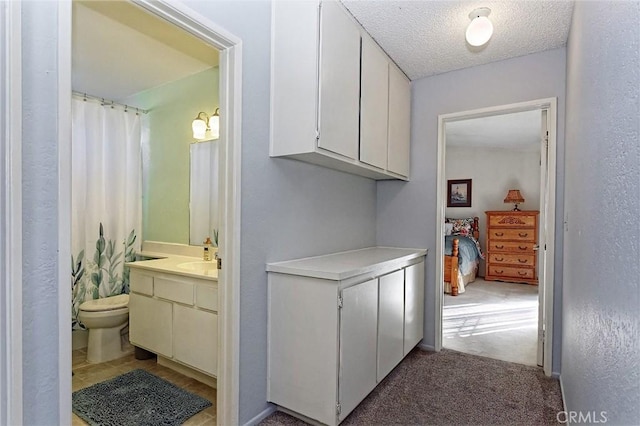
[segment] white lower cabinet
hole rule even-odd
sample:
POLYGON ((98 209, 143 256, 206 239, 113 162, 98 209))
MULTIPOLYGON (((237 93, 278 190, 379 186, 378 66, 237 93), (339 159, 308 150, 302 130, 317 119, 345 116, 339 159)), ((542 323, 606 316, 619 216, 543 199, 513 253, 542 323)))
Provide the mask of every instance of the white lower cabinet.
POLYGON ((168 359, 213 377, 217 376, 218 353, 217 348, 218 337, 217 294, 217 284, 211 281, 164 273, 158 273, 146 270, 137 270, 132 267, 130 278, 129 321, 129 336, 131 344, 143 348, 168 359))
POLYGON ((421 329, 423 300, 413 300, 424 296, 424 259, 427 250, 383 248, 378 247, 323 256, 268 264, 268 400, 295 413, 328 425, 336 425, 345 419, 353 410, 422 338, 421 329))

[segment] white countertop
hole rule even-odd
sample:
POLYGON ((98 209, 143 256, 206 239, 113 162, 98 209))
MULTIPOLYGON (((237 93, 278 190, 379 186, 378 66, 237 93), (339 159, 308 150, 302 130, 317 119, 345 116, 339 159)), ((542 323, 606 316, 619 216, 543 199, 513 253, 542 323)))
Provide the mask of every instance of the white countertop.
MULTIPOLYGON (((126 265, 132 268, 175 274, 195 278, 203 279, 217 282, 218 272, 216 268, 205 271, 200 271, 188 270, 178 266, 185 263, 201 262, 205 262, 202 258, 176 255, 156 252, 143 251, 137 254, 144 256, 155 257, 162 257, 157 259, 132 262, 127 262, 126 265)), ((216 261, 210 261, 213 265, 216 261)))
POLYGON ((342 252, 325 255, 280 262, 268 263, 266 268, 267 272, 273 272, 339 281, 378 270, 391 268, 397 264, 399 268, 404 263, 427 254, 427 249, 413 249, 382 247, 372 247, 363 249, 342 252))

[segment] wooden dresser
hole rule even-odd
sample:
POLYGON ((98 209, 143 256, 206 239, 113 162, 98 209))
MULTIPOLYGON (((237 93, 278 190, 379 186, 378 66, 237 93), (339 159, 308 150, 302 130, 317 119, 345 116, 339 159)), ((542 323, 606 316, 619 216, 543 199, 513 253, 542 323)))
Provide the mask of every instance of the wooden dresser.
POLYGON ((538 211, 486 211, 487 234, 486 239, 486 271, 485 280, 491 281, 495 280, 526 283, 538 285, 537 265, 538 211))

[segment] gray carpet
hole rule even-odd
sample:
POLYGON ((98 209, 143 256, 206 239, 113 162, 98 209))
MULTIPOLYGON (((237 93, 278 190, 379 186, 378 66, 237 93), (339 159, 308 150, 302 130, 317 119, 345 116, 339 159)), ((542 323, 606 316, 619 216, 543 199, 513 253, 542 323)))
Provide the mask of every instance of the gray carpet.
POLYGON ((189 418, 205 408, 211 406, 211 402, 199 396, 184 390, 144 370, 137 369, 111 379, 74 392, 72 396, 72 411, 92 426, 135 426, 180 425, 189 418))
MULTIPOLYGON (((559 381, 546 377, 540 368, 527 366, 445 350, 438 353, 414 349, 344 421, 343 425, 495 425, 503 424, 516 425, 544 425, 557 424, 556 414, 563 409, 559 381)), ((307 424, 282 412, 275 412, 260 423, 265 426, 280 425, 302 425, 307 424)))

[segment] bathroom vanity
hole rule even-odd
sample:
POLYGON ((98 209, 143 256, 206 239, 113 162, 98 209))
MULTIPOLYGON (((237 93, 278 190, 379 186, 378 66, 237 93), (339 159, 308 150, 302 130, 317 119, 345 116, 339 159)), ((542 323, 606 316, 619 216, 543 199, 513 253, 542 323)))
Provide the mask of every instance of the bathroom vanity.
POLYGON ((130 279, 129 319, 130 326, 129 335, 131 344, 157 354, 159 363, 215 387, 215 379, 217 375, 218 337, 218 295, 216 263, 203 261, 196 258, 170 255, 165 258, 131 263, 127 265, 131 268, 130 279))
POLYGON ((329 425, 335 425, 341 422, 423 338, 425 250, 373 247, 370 248, 290 261, 267 264, 268 278, 268 400, 296 415, 329 425))

